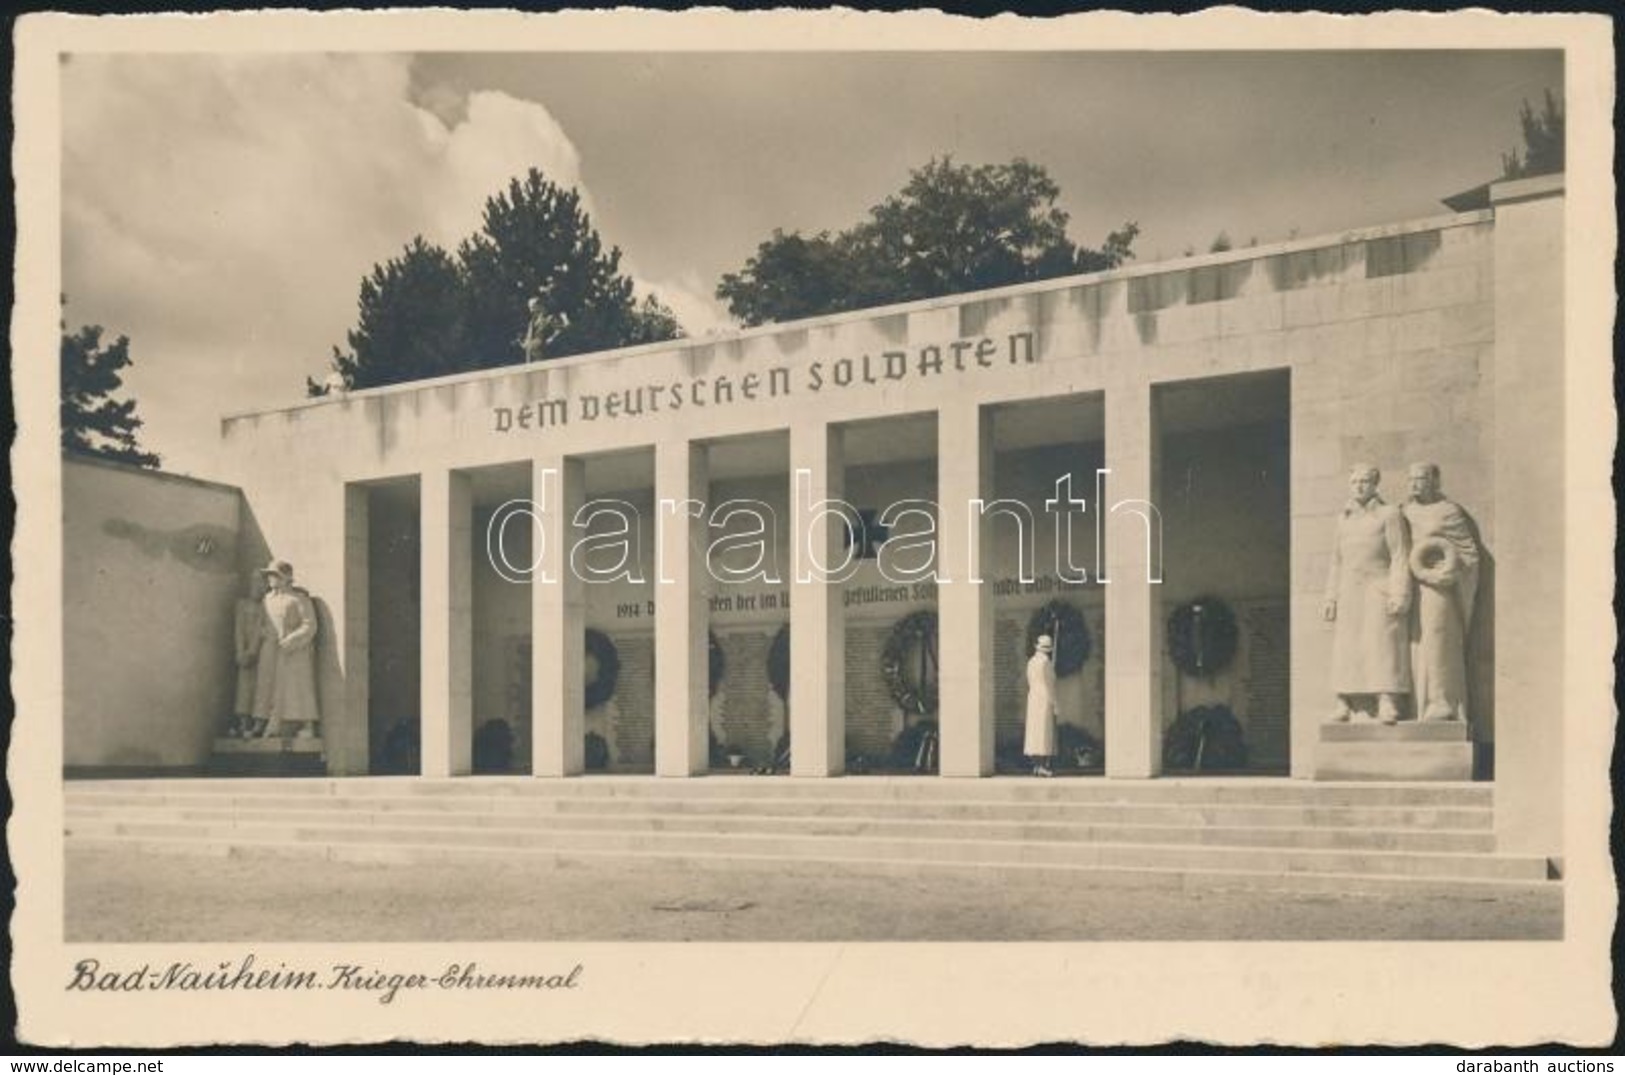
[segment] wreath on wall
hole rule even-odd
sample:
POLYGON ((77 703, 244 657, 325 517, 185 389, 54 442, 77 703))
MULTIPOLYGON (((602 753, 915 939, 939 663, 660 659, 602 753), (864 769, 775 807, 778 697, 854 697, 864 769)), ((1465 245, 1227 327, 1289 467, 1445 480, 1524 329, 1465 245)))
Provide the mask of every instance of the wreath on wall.
POLYGON ((1195 707, 1180 715, 1166 733, 1164 744, 1164 768, 1170 770, 1199 771, 1245 769, 1247 762, 1247 748, 1242 727, 1230 708, 1222 704, 1195 707))
POLYGON ((882 650, 881 669, 885 683, 896 705, 906 713, 922 716, 934 714, 938 708, 938 662, 937 645, 938 617, 934 611, 922 610, 905 616, 895 624, 882 650))
POLYGON ((1037 637, 1048 634, 1054 643, 1053 662, 1057 677, 1069 676, 1079 671, 1087 661, 1092 649, 1092 641, 1082 612, 1074 604, 1057 598, 1034 612, 1027 625, 1027 652, 1029 656, 1035 651, 1037 637))
POLYGON ((596 629, 588 628, 585 633, 585 661, 587 674, 584 698, 584 707, 591 710, 606 703, 614 696, 620 669, 620 662, 617 648, 608 635, 596 629))
POLYGON ((782 701, 788 702, 790 684, 790 628, 786 623, 779 628, 770 645, 767 657, 767 674, 770 687, 782 701))
POLYGON ((1227 667, 1235 657, 1239 636, 1235 614, 1224 600, 1210 596, 1203 596, 1178 606, 1170 616, 1167 626, 1168 652, 1175 666, 1183 673, 1195 676, 1212 676, 1227 667))

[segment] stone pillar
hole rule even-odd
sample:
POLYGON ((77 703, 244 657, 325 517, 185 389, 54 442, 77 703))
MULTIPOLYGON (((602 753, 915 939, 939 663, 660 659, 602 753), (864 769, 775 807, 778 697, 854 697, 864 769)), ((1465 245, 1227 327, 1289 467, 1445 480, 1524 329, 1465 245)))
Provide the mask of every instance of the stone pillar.
POLYGON ((322 713, 321 728, 329 776, 366 775, 370 761, 369 686, 370 664, 370 494, 365 486, 351 483, 343 486, 343 565, 342 612, 337 619, 342 631, 341 654, 343 687, 338 705, 322 713))
POLYGON ((938 500, 940 507, 938 617, 940 771, 943 776, 990 776, 994 771, 993 620, 990 584, 981 579, 982 553, 992 554, 990 519, 975 502, 992 500, 993 449, 991 412, 972 401, 945 406, 938 412, 938 500))
POLYGON ((555 454, 536 459, 533 466, 532 497, 537 519, 532 531, 534 568, 531 577, 531 713, 532 771, 535 776, 557 777, 578 775, 584 770, 584 684, 585 584, 570 567, 572 522, 585 501, 584 461, 555 454))
POLYGON ((701 444, 680 440, 657 443, 655 455, 655 490, 658 539, 655 596, 655 771, 659 776, 689 776, 704 773, 709 766, 708 603, 712 589, 705 556, 707 545, 705 510, 709 492, 707 448, 701 444))
POLYGON ((819 510, 823 502, 843 500, 845 484, 844 436, 840 427, 820 421, 791 427, 790 436, 793 562, 791 568, 789 725, 791 730, 791 771, 796 776, 834 776, 845 772, 845 624, 840 585, 824 581, 824 574, 814 566, 812 553, 825 571, 842 562, 844 523, 838 512, 819 510))
POLYGON ((424 472, 421 479, 421 751, 423 776, 438 777, 469 774, 472 767, 472 499, 470 476, 464 473, 439 469, 424 472))
POLYGON ((1161 517, 1145 508, 1159 504, 1159 432, 1150 382, 1137 380, 1107 388, 1105 396, 1105 496, 1099 497, 1097 523, 1104 529, 1105 595, 1105 744, 1107 776, 1125 778, 1147 778, 1161 771, 1162 736, 1161 687, 1163 617, 1161 584, 1149 582, 1148 527, 1157 578, 1161 579, 1161 517))
MULTIPOLYGON (((1290 626, 1289 659, 1290 671, 1289 772, 1294 779, 1313 779, 1324 725, 1336 702, 1332 682, 1332 642, 1335 626, 1322 618, 1325 592, 1341 507, 1347 500, 1347 472, 1342 449, 1345 421, 1355 420, 1345 413, 1338 363, 1325 361, 1303 363, 1292 369, 1290 393, 1290 626)), ((1384 477, 1388 485, 1384 496, 1392 502, 1404 496, 1404 470, 1384 477)))
POLYGON ((1559 175, 1497 184, 1490 190, 1494 210, 1494 415, 1494 533, 1485 535, 1488 553, 1495 560, 1493 607, 1495 640, 1495 809, 1498 851, 1560 856, 1563 842, 1563 719, 1582 717, 1565 706, 1565 467, 1560 432, 1564 429, 1566 389, 1563 177, 1559 175))

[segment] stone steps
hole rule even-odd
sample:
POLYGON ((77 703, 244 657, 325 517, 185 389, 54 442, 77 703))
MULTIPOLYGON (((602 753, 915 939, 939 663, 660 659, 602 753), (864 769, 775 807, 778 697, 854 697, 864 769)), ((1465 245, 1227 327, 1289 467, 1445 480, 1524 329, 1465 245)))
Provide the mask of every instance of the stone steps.
POLYGON ((152 779, 77 781, 68 784, 69 795, 111 793, 180 797, 218 794, 368 797, 480 797, 609 799, 628 798, 680 798, 687 801, 745 797, 758 801, 801 799, 907 802, 1015 802, 1300 805, 1317 806, 1428 806, 1489 809, 1493 804, 1493 787, 1480 783, 1366 783, 1339 785, 1266 778, 1200 778, 1133 781, 1092 778, 1033 779, 1017 777, 977 779, 851 776, 832 779, 714 775, 682 779, 641 776, 592 776, 558 779, 504 776, 433 779, 414 777, 325 778, 290 781, 246 778, 152 779))
POLYGON ((870 819, 883 807, 885 818, 896 820, 962 820, 1152 826, 1288 828, 1354 828, 1491 832, 1494 812, 1488 807, 1423 806, 1419 807, 1145 803, 1006 802, 971 799, 932 802, 831 798, 754 798, 750 796, 693 798, 540 796, 370 796, 139 794, 97 791, 75 793, 72 809, 105 812, 161 806, 191 811, 362 811, 377 814, 493 815, 518 817, 655 815, 664 817, 729 818, 870 819))
POLYGON ((704 868, 860 868, 866 871, 980 871, 1014 868, 1101 879, 1102 883, 1217 884, 1333 891, 1414 886, 1459 892, 1465 886, 1549 886, 1545 859, 1495 854, 1492 788, 1484 785, 1322 784, 1252 780, 965 780, 859 777, 826 780, 730 776, 680 780, 645 778, 532 779, 528 778, 76 781, 67 784, 65 820, 70 848, 121 847, 168 853, 302 855, 358 861, 509 857, 560 862, 628 858, 704 868))
MULTIPOLYGON (((599 831, 686 834, 775 834, 823 836, 985 839, 1031 841, 1218 845, 1222 846, 1468 852, 1493 852, 1493 832, 1437 829, 1389 829, 1336 826, 1313 827, 1111 823, 1082 825, 1071 821, 812 816, 754 817, 737 814, 692 814, 657 812, 594 814, 445 811, 418 812, 315 809, 256 809, 239 807, 229 812, 233 825, 399 829, 502 830, 512 832, 599 831)), ((72 806, 67 813, 68 828, 75 833, 115 834, 135 825, 173 823, 207 828, 220 820, 222 811, 182 807, 122 808, 72 806)))
POLYGON ((549 831, 411 827, 380 827, 277 824, 107 821, 72 828, 69 840, 191 841, 245 847, 261 844, 310 847, 313 851, 337 845, 441 845, 456 849, 481 848, 519 855, 532 850, 569 852, 720 855, 829 861, 921 861, 988 864, 1002 862, 1125 869, 1220 870, 1285 873, 1320 873, 1539 882, 1547 877, 1544 859, 1466 853, 1073 842, 910 837, 732 834, 711 832, 679 833, 567 829, 549 831))
MULTIPOLYGON (((1074 883, 1102 887, 1316 893, 1342 898, 1365 893, 1395 893, 1414 898, 1492 897, 1502 892, 1535 893, 1561 898, 1561 886, 1548 881, 1442 878, 1361 874, 1309 873, 1287 874, 1271 871, 1086 867, 1001 860, 968 863, 931 860, 789 859, 774 855, 704 854, 690 852, 576 851, 528 849, 522 853, 526 861, 558 867, 579 867, 607 861, 642 862, 683 870, 726 872, 769 869, 776 875, 816 879, 827 876, 832 868, 851 867, 866 875, 905 878, 984 878, 991 872, 1045 877, 1058 884, 1074 883)), ((85 850, 134 849, 142 853, 211 858, 259 857, 385 865, 444 863, 464 866, 485 861, 513 861, 515 853, 509 849, 437 844, 339 844, 317 845, 291 841, 239 842, 83 837, 72 845, 85 850)))

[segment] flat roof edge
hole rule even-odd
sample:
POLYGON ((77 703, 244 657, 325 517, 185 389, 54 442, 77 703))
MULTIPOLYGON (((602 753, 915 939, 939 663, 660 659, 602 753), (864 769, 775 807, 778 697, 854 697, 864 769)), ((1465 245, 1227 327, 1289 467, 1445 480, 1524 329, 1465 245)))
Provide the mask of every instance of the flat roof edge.
POLYGON ((62 451, 61 458, 64 466, 78 464, 166 481, 188 484, 237 495, 242 493, 241 487, 224 482, 172 472, 157 468, 151 468, 71 451, 62 451))
POLYGON ((1214 266, 1233 264, 1369 240, 1492 222, 1494 209, 1481 209, 1364 227, 1216 253, 1122 266, 1109 270, 1051 278, 971 292, 960 292, 926 299, 736 329, 704 335, 562 357, 532 364, 522 363, 316 397, 275 408, 223 414, 220 421, 222 431, 231 423, 340 403, 384 397, 392 394, 499 379, 529 370, 570 368, 613 359, 673 352, 824 326, 840 325, 961 306, 971 303, 1214 266))

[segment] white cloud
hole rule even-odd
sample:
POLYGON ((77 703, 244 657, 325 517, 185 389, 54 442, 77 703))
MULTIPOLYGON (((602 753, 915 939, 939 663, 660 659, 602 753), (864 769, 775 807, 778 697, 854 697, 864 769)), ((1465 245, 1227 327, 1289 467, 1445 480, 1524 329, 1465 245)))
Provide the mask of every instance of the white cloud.
POLYGON ((63 70, 63 268, 70 326, 94 322, 131 337, 135 365, 126 381, 146 421, 145 444, 164 455, 166 468, 206 473, 219 414, 295 402, 307 373, 321 378, 330 352, 353 322, 357 284, 373 264, 396 253, 416 233, 450 247, 477 227, 484 199, 533 165, 561 184, 581 187, 579 153, 554 118, 540 105, 491 91, 471 95, 465 119, 451 126, 410 100, 408 62, 404 57, 339 55, 119 56, 76 55, 63 70))
POLYGON ((678 278, 652 279, 637 272, 627 257, 623 256, 623 268, 633 278, 639 298, 652 293, 674 313, 688 337, 701 337, 709 333, 730 331, 738 327, 729 316, 725 308, 714 297, 697 272, 684 273, 678 278))
POLYGON ((591 200, 581 180, 579 154, 563 130, 543 106, 498 92, 475 92, 469 97, 466 121, 449 130, 441 125, 433 158, 438 165, 426 179, 436 188, 426 192, 427 209, 436 221, 430 236, 450 247, 479 227, 483 202, 511 177, 522 175, 531 167, 539 167, 548 178, 562 187, 575 187, 581 192, 585 209, 592 214, 591 200))

